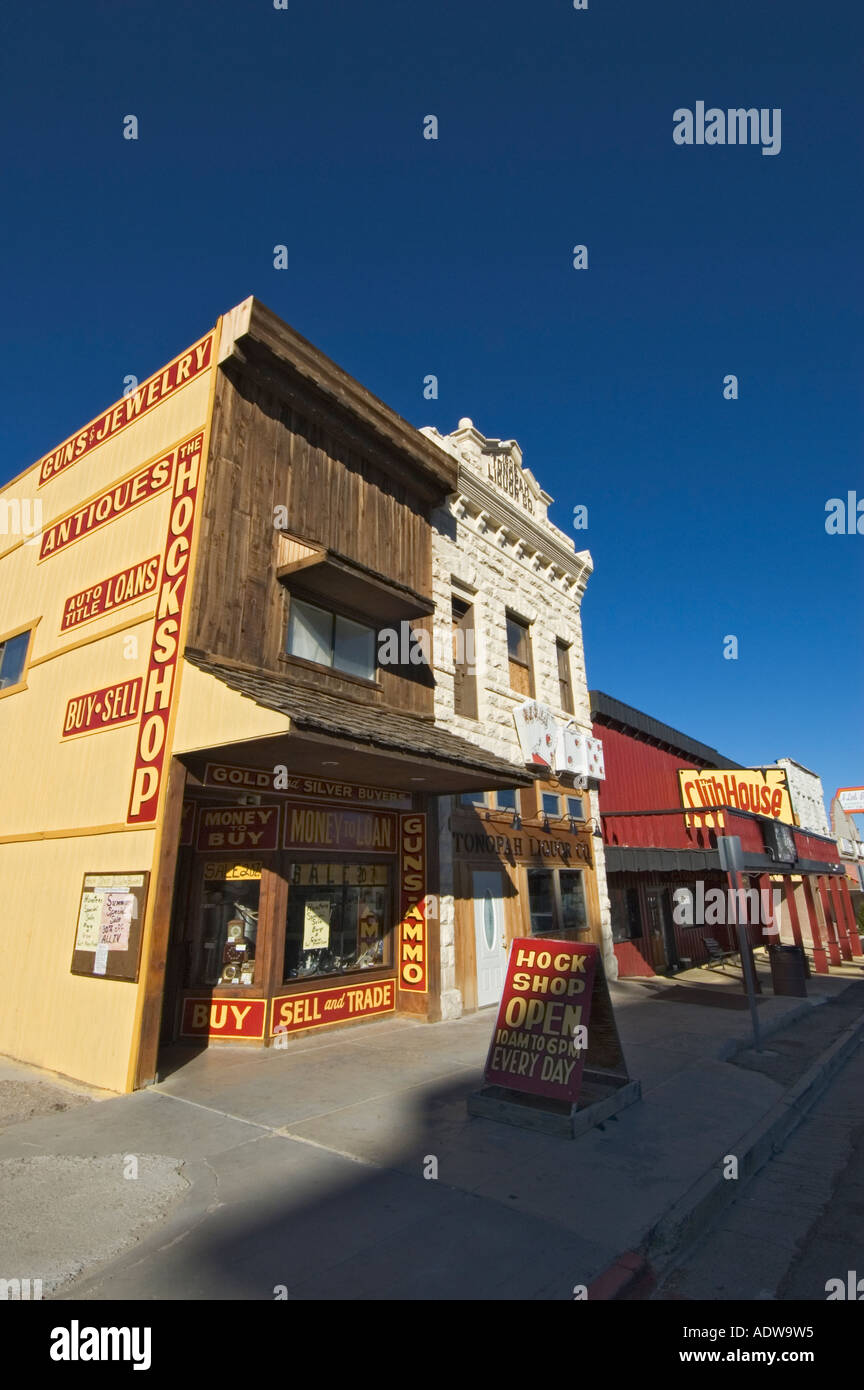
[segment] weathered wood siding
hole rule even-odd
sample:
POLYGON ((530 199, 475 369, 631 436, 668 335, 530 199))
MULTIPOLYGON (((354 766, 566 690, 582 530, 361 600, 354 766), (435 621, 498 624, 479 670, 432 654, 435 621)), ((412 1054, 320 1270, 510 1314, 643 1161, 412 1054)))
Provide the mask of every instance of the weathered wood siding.
MULTIPOLYGON (((286 529, 300 538, 334 550, 390 580, 424 594, 431 593, 431 539, 425 504, 411 486, 407 468, 402 478, 376 463, 372 444, 367 452, 346 443, 297 405, 282 401, 271 388, 231 364, 220 370, 216 390, 210 460, 192 620, 188 638, 190 646, 284 674, 290 669, 281 661, 287 628, 288 592, 275 573, 286 557, 273 521, 278 507, 287 508, 286 529)), ((379 669, 379 691, 329 673, 299 670, 291 665, 290 677, 352 698, 419 713, 432 713, 432 682, 418 667, 379 669)), ((413 624, 431 629, 431 619, 413 624)))

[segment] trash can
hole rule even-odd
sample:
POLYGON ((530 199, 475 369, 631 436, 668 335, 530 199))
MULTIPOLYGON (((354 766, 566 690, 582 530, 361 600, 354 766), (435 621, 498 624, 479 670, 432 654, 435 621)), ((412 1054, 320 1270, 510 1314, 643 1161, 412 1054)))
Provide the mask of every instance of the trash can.
POLYGON ((773 991, 775 995, 806 997, 806 984, 807 964, 804 949, 796 945, 777 945, 769 947, 773 991))

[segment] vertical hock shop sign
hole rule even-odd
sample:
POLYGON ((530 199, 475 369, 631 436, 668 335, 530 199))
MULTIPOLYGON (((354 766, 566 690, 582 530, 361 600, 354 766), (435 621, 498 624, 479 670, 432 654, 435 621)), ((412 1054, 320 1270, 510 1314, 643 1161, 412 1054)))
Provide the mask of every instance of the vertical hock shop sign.
POLYGON ((140 722, 126 824, 153 824, 157 816, 169 727, 181 650, 180 644, 186 605, 205 433, 200 431, 174 450, 171 506, 162 562, 162 571, 140 722))
POLYGON ((516 939, 511 944, 505 983, 485 1070, 486 1083, 575 1104, 581 1088, 585 1051, 583 1029, 587 1028, 600 948, 590 943, 575 943, 535 937, 516 939))

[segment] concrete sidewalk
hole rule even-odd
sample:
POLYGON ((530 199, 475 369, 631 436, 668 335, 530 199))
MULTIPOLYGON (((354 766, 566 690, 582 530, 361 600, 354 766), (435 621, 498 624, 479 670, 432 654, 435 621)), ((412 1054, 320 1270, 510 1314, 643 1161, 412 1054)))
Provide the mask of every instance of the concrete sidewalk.
MULTIPOLYGON (((164 1081, 149 1090, 23 1121, 0 1133, 0 1277, 43 1278, 46 1296, 75 1299, 274 1299, 406 1299, 571 1299, 575 1286, 593 1286, 592 1297, 614 1294, 626 1252, 662 1250, 673 1230, 687 1233, 722 1175, 723 1161, 784 1104, 790 1078, 725 1060, 749 1044, 749 1013, 741 1007, 740 976, 695 970, 671 980, 621 981, 610 989, 631 1074, 642 1082, 643 1101, 572 1142, 467 1116, 464 1099, 480 1082, 495 1010, 432 1026, 400 1019, 302 1038, 285 1049, 255 1053, 225 1046, 196 1054, 177 1049, 164 1081)), ((766 990, 758 1010, 766 1035, 795 1019, 804 1045, 808 1019, 864 974, 859 963, 810 980, 808 1000, 775 998, 766 990)), ((830 1066, 839 1066, 853 1045, 846 1009, 830 1066)), ((824 1026, 817 1046, 827 1055, 824 1026)))

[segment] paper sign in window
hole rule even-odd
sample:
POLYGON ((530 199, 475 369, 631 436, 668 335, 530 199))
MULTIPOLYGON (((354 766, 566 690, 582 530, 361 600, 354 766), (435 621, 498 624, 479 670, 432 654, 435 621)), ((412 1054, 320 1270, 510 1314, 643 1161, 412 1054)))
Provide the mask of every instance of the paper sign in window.
POLYGON ((331 902, 327 900, 309 901, 305 905, 303 940, 303 950, 328 948, 330 940, 330 920, 331 902))

